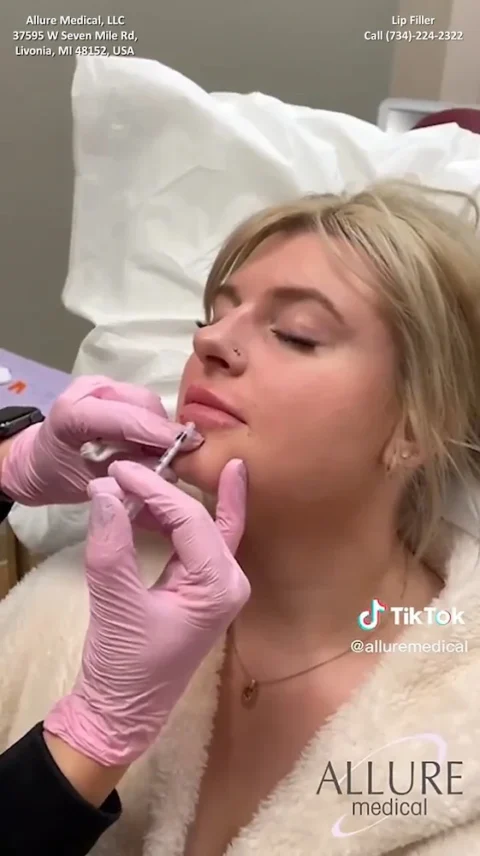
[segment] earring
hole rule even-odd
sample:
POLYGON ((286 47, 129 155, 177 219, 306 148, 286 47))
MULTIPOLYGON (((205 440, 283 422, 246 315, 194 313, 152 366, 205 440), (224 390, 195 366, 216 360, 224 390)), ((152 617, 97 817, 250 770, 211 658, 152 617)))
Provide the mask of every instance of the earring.
MULTIPOLYGON (((398 460, 398 453, 396 450, 386 464, 386 470, 387 476, 390 476, 396 468, 398 460)), ((400 458, 404 461, 410 458, 410 452, 404 449, 400 454, 400 458)))

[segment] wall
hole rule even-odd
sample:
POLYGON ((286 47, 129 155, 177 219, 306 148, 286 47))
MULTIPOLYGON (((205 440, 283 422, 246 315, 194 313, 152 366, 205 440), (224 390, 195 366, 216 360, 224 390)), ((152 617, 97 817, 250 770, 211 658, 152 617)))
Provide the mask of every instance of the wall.
POLYGON ((388 95, 392 45, 364 40, 364 31, 385 28, 396 11, 398 0, 257 0, 177 0, 169 3, 146 0, 129 3, 124 0, 44 0, 41 6, 28 0, 3 0, 0 16, 0 80, 2 108, 0 146, 2 201, 0 208, 1 307, 0 312, 0 346, 69 371, 88 324, 66 313, 59 300, 67 269, 72 195, 71 132, 69 96, 74 60, 14 56, 12 30, 24 28, 27 15, 58 16, 62 14, 126 14, 129 27, 136 29, 138 55, 160 60, 186 74, 208 90, 264 91, 293 102, 347 112, 375 122, 379 103, 388 95))
POLYGON ((474 0, 399 0, 398 14, 409 19, 410 15, 421 14, 435 18, 434 26, 413 28, 424 30, 462 32, 462 40, 429 40, 417 42, 398 41, 394 45, 390 91, 391 97, 430 99, 441 101, 476 105, 480 103, 480 64, 478 60, 478 33, 480 29, 480 4, 474 0))

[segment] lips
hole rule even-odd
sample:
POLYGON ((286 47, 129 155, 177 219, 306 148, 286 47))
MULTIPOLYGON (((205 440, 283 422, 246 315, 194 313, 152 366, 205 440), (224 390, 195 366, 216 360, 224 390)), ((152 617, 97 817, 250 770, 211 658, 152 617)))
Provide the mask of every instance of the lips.
POLYGON ((210 428, 234 428, 246 423, 240 412, 234 407, 207 389, 192 385, 187 389, 180 413, 181 421, 193 421, 201 431, 203 427, 210 428))
POLYGON ((184 405, 196 404, 205 406, 232 416, 239 421, 244 422, 242 415, 237 409, 207 389, 193 385, 187 388, 184 401, 184 405))

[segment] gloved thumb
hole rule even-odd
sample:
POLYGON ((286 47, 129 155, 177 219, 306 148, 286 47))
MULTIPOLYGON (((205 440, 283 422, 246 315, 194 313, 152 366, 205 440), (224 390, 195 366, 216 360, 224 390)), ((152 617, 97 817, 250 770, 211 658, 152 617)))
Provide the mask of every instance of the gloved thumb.
POLYGON ((124 594, 131 594, 141 588, 136 566, 135 549, 131 524, 128 513, 123 504, 125 494, 113 478, 106 477, 92 481, 88 487, 88 493, 92 501, 90 513, 85 559, 87 579, 91 594, 103 600, 107 596, 118 595, 122 590, 124 594))
POLYGON ((246 514, 247 488, 247 473, 245 465, 241 459, 232 459, 225 466, 221 474, 218 487, 215 520, 217 526, 230 552, 235 555, 244 531, 246 514))

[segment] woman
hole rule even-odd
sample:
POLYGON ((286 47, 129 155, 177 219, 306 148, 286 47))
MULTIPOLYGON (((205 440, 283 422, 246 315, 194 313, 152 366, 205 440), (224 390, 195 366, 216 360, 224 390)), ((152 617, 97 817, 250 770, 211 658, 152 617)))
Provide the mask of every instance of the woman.
MULTIPOLYGON (((437 208, 427 192, 400 183, 382 185, 354 196, 316 196, 258 214, 230 237, 214 265, 205 292, 206 325, 201 324, 182 381, 177 415, 179 422, 194 421, 206 441, 173 465, 178 478, 202 491, 210 508, 233 458, 244 461, 248 474, 248 502, 230 545, 236 564, 216 539, 209 554, 212 568, 229 565, 223 580, 233 579, 242 592, 229 611, 246 601, 226 633, 222 632, 187 687, 162 688, 155 657, 165 656, 162 634, 152 630, 152 651, 139 644, 145 595, 139 593, 129 524, 119 500, 133 492, 145 499, 144 526, 152 512, 163 534, 163 554, 139 545, 138 556, 154 580, 171 544, 176 552, 155 592, 176 604, 179 562, 187 562, 202 537, 183 525, 185 494, 132 464, 115 462, 108 471, 114 481, 91 488, 103 496, 104 574, 98 561, 98 526, 91 531, 86 557, 91 602, 89 619, 79 551, 60 554, 31 575, 5 606, 4 637, 17 633, 9 657, 19 665, 3 682, 8 741, 17 739, 64 696, 45 719, 46 740, 60 754, 64 746, 102 766, 111 790, 119 779, 124 815, 101 839, 94 853, 153 856, 336 854, 448 856, 460 849, 472 854, 480 839, 478 717, 474 703, 480 668, 479 542, 445 521, 447 485, 452 475, 465 482, 479 471, 480 380, 479 247, 473 227, 437 208), (105 597, 105 586, 119 592, 111 557, 112 537, 130 597, 105 597), (27 599, 36 601, 32 626, 19 633, 16 616, 27 614, 27 599), (88 631, 80 679, 68 696, 79 665, 84 632, 88 631), (125 634, 136 619, 135 645, 125 634), (59 644, 66 636, 72 641, 66 654, 59 644), (249 598, 238 565, 252 586, 249 598), (150 743, 152 749, 122 774, 150 743)), ((178 623, 172 675, 186 651, 195 649, 195 633, 180 639, 178 623)), ((189 509, 211 539, 214 525, 190 496, 189 509)), ((105 782, 91 803, 99 807, 109 791, 105 782)), ((237 519, 244 500, 238 483, 237 519)))

